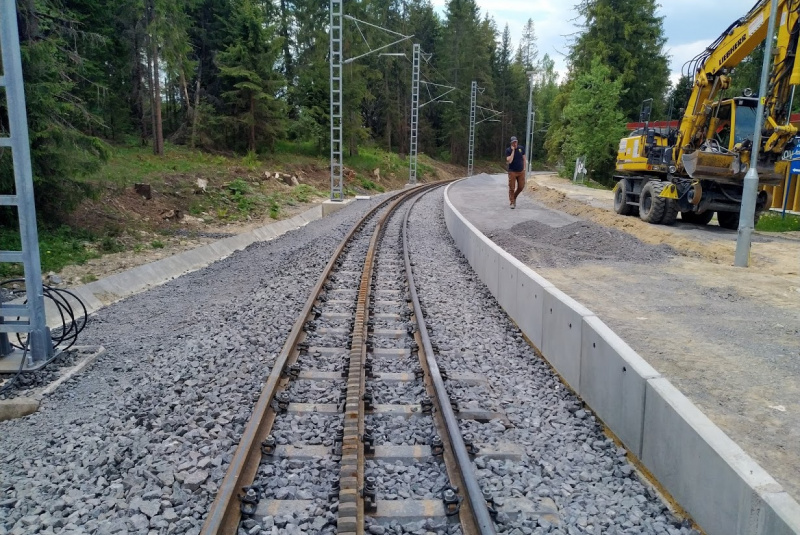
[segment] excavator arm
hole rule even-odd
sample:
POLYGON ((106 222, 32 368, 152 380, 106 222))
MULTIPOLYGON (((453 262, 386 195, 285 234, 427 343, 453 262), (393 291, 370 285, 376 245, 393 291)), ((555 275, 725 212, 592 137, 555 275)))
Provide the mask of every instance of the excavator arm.
MULTIPOLYGON (((678 170, 685 172, 694 178, 733 178, 743 174, 749 161, 751 147, 746 143, 739 144, 733 153, 705 143, 714 138, 719 126, 717 117, 726 91, 731 85, 731 71, 766 39, 772 2, 768 0, 760 0, 746 15, 732 24, 696 61, 694 86, 682 118, 673 151, 673 158, 678 170)), ((771 164, 797 134, 797 129, 788 122, 793 92, 791 86, 800 85, 800 57, 796 54, 798 45, 800 0, 779 0, 777 4, 778 16, 778 32, 774 61, 765 102, 763 150, 771 164)))

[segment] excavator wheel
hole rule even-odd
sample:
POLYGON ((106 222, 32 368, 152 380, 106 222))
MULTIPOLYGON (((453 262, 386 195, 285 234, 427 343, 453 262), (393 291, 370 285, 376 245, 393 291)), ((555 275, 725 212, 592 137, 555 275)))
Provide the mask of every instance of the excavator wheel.
MULTIPOLYGON (((733 230, 738 230, 740 215, 738 212, 717 212, 717 217, 720 227, 733 230)), ((762 212, 756 212, 754 216, 754 221, 753 226, 755 227, 759 221, 762 214, 762 212)))
POLYGON ((666 182, 654 181, 649 181, 644 186, 640 195, 640 218, 644 221, 653 224, 660 224, 664 218, 667 207, 667 199, 658 196, 666 185, 666 182))
POLYGON ((739 222, 740 216, 738 212, 717 212, 717 216, 718 222, 720 227, 732 230, 737 230, 739 222))
POLYGON ((674 225, 677 219, 679 212, 678 204, 675 200, 671 199, 665 199, 665 207, 664 216, 660 224, 667 225, 674 225))
POLYGON ((713 218, 714 212, 710 210, 708 210, 700 214, 695 213, 697 212, 681 212, 681 220, 685 222, 703 226, 707 225, 711 220, 713 218))
POLYGON ((627 195, 631 190, 630 182, 626 179, 620 179, 618 182, 614 192, 614 210, 617 214, 624 215, 631 215, 634 207, 628 204, 627 203, 627 195))

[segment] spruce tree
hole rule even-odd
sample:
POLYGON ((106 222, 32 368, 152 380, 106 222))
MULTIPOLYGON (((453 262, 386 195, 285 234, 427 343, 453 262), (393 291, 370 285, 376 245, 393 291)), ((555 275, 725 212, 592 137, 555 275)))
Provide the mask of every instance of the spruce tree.
POLYGON ((575 77, 592 69, 594 59, 598 59, 609 68, 611 78, 622 82, 621 108, 626 117, 637 121, 642 101, 652 97, 657 104, 654 116, 662 115, 664 110, 659 109, 669 85, 669 62, 664 50, 665 39, 663 27, 663 17, 655 15, 658 6, 656 0, 582 0, 578 7, 578 11, 584 20, 582 31, 573 44, 569 56, 571 71, 575 77))
POLYGON ((284 132, 285 104, 276 97, 284 85, 284 80, 274 68, 281 52, 281 40, 274 36, 274 28, 267 25, 266 11, 254 0, 237 0, 229 24, 231 43, 218 54, 218 64, 222 77, 230 83, 230 88, 222 94, 230 106, 231 116, 230 123, 233 127, 234 139, 247 138, 247 149, 253 152, 260 148, 273 148, 275 140, 284 132))

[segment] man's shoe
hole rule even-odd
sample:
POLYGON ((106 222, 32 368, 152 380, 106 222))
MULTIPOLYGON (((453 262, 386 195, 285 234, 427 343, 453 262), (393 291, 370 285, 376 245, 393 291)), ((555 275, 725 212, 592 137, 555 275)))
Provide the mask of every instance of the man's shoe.
POLYGON ((515 203, 511 203, 510 207, 511 209, 515 209, 515 203))

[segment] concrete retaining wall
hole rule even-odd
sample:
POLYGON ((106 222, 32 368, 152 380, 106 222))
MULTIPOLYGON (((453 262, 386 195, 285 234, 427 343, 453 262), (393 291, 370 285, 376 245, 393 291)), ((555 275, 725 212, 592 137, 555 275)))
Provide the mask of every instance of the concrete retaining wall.
POLYGON ((451 185, 445 190, 444 211, 446 225, 455 242, 474 270, 512 319, 568 384, 574 390, 708 535, 779 535, 800 534, 800 505, 785 492, 779 484, 668 381, 655 370, 594 314, 488 239, 453 206, 448 195, 451 185))

